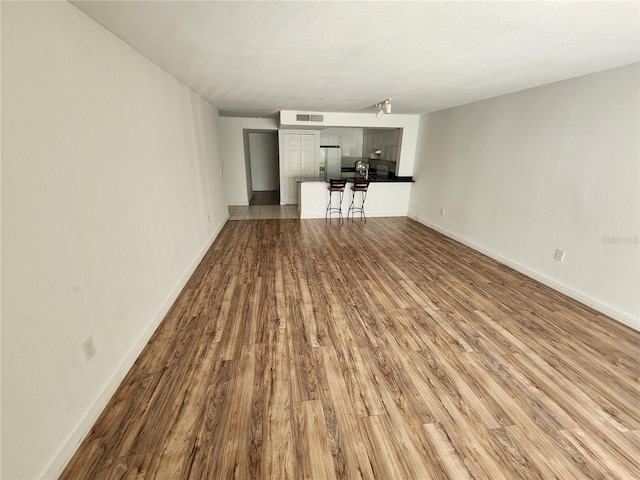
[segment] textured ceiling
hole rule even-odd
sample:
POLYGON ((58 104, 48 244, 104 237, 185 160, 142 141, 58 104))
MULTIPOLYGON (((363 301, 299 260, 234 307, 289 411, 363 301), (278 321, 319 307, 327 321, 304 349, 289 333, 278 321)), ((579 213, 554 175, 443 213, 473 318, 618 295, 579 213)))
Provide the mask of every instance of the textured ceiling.
POLYGON ((391 96, 394 113, 421 113, 434 111, 639 61, 640 2, 336 2, 92 1, 72 1, 74 5, 227 114, 268 115, 280 110, 361 112, 374 110, 371 105, 391 96))

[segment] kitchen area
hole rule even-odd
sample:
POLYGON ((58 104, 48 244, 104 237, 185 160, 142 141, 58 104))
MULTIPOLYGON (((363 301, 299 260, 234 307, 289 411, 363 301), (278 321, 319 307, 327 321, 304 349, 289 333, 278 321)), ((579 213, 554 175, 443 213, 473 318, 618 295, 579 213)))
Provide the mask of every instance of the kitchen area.
POLYGON ((366 177, 374 180, 395 179, 402 137, 402 129, 337 128, 333 127, 320 131, 320 155, 317 172, 318 176, 326 176, 326 178, 351 178, 356 175, 366 177))
MULTIPOLYGON (((399 175, 399 164, 403 134, 403 128, 376 128, 330 127, 318 131, 306 133, 299 143, 307 142, 308 151, 295 152, 296 138, 287 138, 285 144, 294 144, 294 151, 284 158, 295 164, 300 157, 301 168, 299 176, 289 177, 291 187, 296 183, 296 201, 301 218, 324 218, 327 204, 329 199, 327 185, 328 179, 344 179, 348 181, 342 206, 344 217, 351 201, 351 188, 353 178, 367 178, 370 182, 366 205, 367 216, 402 216, 406 214, 412 180, 411 176, 399 175), (312 139, 318 143, 319 155, 312 155, 312 139)), ((289 192, 289 201, 293 200, 293 192, 289 192)), ((295 135, 295 133, 285 133, 285 135, 295 135)))

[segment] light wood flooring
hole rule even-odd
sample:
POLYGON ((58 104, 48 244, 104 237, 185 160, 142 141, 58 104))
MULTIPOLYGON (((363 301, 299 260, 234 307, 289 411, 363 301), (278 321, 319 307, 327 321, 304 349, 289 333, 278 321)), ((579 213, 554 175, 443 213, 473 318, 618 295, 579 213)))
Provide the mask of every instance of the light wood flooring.
POLYGON ((62 475, 62 479, 334 479, 640 479, 640 418, 638 412, 638 349, 640 334, 407 218, 370 218, 367 223, 314 220, 257 220, 228 222, 200 266, 62 475))

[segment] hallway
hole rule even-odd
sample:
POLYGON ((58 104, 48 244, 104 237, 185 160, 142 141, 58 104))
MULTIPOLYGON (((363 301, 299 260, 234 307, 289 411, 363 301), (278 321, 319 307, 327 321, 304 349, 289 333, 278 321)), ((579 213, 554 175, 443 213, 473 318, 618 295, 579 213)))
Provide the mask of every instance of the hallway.
POLYGON ((280 205, 280 190, 272 190, 270 191, 253 191, 253 197, 251 200, 250 205, 280 205))

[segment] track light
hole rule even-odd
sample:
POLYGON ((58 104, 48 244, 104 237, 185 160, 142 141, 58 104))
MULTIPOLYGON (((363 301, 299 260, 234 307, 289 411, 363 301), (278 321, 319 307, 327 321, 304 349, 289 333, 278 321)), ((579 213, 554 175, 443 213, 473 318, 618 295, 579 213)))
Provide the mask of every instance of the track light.
POLYGON ((390 98, 388 98, 383 101, 378 103, 375 105, 378 110, 376 114, 376 118, 380 118, 383 114, 390 114, 391 112, 391 107, 390 98))

